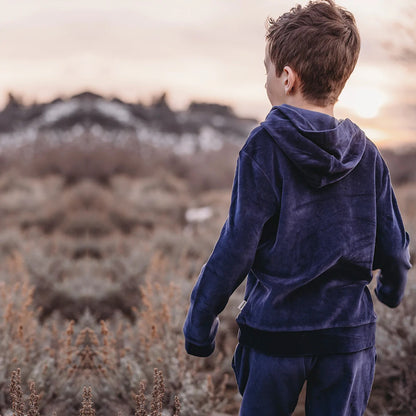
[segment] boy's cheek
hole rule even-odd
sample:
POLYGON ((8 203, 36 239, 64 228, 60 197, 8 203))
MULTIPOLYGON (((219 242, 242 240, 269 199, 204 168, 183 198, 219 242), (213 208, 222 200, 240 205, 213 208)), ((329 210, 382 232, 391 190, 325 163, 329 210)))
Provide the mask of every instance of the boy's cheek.
POLYGON ((268 80, 266 80, 265 85, 266 93, 269 100, 272 105, 273 105, 274 100, 275 101, 273 97, 274 97, 272 89, 268 80))

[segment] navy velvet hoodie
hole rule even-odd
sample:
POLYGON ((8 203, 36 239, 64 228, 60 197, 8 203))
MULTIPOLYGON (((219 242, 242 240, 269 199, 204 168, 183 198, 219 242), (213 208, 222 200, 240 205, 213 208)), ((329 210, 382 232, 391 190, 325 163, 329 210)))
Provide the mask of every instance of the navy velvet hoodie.
POLYGON ((300 354, 356 351, 373 345, 376 318, 368 285, 372 278, 372 270, 381 269, 377 282, 376 295, 380 301, 391 307, 397 306, 403 297, 409 263, 409 237, 404 228, 391 185, 388 170, 376 147, 355 124, 348 119, 339 121, 329 115, 285 105, 273 107, 263 123, 253 130, 239 153, 232 191, 229 213, 218 240, 207 262, 203 265, 197 282, 191 294, 191 302, 184 327, 185 345, 189 354, 207 356, 213 352, 219 322, 218 315, 225 307, 231 295, 247 276, 245 304, 237 318, 240 329, 240 342, 277 354, 300 354))

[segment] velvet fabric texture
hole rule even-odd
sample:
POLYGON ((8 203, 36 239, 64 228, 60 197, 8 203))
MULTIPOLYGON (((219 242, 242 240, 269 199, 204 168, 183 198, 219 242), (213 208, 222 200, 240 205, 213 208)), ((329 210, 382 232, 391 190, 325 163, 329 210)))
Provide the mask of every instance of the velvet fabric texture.
POLYGON ((376 294, 379 300, 391 307, 398 306, 403 296, 410 262, 408 249, 409 237, 404 229, 391 184, 388 170, 376 147, 350 119, 340 120, 325 114, 285 105, 273 107, 263 123, 253 130, 239 153, 233 184, 229 213, 216 244, 208 260, 203 266, 191 295, 191 303, 184 326, 185 346, 188 353, 205 357, 213 352, 219 323, 218 315, 225 307, 230 296, 247 276, 245 299, 247 303, 237 318, 241 331, 248 327, 259 331, 270 332, 310 331, 367 326, 373 331, 376 318, 368 285, 372 278, 372 269, 381 269, 377 285, 376 294))
POLYGON ((261 353, 252 348, 238 344, 233 357, 232 365, 238 382, 239 390, 243 397, 239 416, 290 416, 295 409, 303 383, 307 380, 305 411, 306 416, 363 416, 370 394, 374 376, 376 353, 374 347, 350 354, 333 354, 325 356, 285 357, 276 357, 261 353))

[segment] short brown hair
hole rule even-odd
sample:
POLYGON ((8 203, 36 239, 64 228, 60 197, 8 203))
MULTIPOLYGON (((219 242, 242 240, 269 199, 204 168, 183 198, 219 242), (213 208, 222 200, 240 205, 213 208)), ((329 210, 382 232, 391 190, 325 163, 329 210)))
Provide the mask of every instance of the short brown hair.
POLYGON ((356 64, 360 49, 360 37, 353 14, 337 5, 331 0, 322 0, 318 1, 311 1, 304 7, 298 5, 277 19, 269 18, 266 36, 268 43, 268 52, 271 60, 275 65, 277 77, 281 75, 284 66, 288 65, 298 74, 301 84, 301 92, 305 99, 317 105, 324 106, 335 103, 356 64))

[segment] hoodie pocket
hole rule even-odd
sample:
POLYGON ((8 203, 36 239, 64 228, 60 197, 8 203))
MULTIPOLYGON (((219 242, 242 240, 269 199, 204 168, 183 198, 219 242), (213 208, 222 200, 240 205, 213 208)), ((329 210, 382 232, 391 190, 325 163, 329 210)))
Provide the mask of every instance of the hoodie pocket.
POLYGON ((248 363, 249 355, 249 348, 239 343, 238 343, 235 349, 233 356, 231 365, 234 371, 240 394, 243 395, 248 378, 249 370, 249 361, 248 363))

